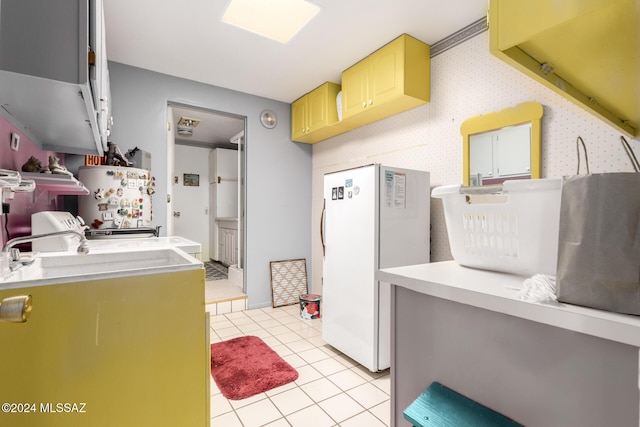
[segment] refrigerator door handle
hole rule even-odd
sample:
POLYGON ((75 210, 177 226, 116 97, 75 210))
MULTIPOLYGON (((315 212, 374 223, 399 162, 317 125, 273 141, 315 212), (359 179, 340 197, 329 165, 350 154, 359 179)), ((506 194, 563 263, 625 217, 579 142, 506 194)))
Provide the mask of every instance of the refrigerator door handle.
POLYGON ((324 199, 323 202, 323 207, 321 215, 320 224, 320 235, 323 253, 323 257, 325 256, 325 252, 324 231, 324 217, 326 210, 326 199, 324 199))

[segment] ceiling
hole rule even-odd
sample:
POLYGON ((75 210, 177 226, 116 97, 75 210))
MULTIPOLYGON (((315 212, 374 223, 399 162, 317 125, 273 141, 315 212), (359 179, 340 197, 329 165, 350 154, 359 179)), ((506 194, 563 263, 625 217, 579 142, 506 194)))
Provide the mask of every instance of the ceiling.
POLYGON ((265 38, 220 21, 230 0, 185 0, 170 2, 159 2, 155 0, 104 0, 107 55, 108 60, 288 103, 293 101, 326 81, 340 82, 342 71, 401 34, 406 33, 428 44, 433 44, 485 16, 488 0, 321 0, 308 0, 322 9, 287 45, 265 38))
POLYGON ((224 148, 237 149, 237 145, 230 142, 231 138, 244 131, 245 125, 244 119, 236 116, 194 108, 190 108, 183 106, 172 105, 174 121, 173 126, 176 143, 184 145, 199 146, 204 146, 208 148, 224 148), (193 135, 189 137, 182 136, 177 133, 177 123, 181 117, 183 117, 200 120, 197 126, 193 127, 193 135))

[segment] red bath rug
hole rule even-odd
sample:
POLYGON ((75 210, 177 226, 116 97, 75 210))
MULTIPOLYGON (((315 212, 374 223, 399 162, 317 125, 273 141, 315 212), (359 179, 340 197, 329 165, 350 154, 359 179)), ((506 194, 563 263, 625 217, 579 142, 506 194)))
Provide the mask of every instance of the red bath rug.
POLYGON ((211 344, 211 374, 221 392, 227 399, 234 400, 244 399, 294 381, 298 378, 298 372, 285 361, 263 341, 257 336, 244 336, 217 343, 211 344))

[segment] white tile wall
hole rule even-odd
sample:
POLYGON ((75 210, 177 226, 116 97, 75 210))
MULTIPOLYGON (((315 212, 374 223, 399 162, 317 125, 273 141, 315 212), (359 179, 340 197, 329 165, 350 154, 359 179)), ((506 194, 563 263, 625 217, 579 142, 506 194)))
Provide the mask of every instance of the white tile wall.
MULTIPOLYGON (((544 116, 542 122, 542 177, 556 177, 576 173, 576 137, 581 135, 588 147, 591 172, 618 171, 632 171, 631 166, 619 141, 620 132, 491 55, 488 46, 488 33, 485 32, 433 58, 431 65, 431 103, 313 145, 312 224, 319 224, 322 205, 322 183, 324 173, 376 162, 393 166, 431 171, 431 186, 462 183, 462 142, 460 127, 463 121, 470 117, 511 107, 525 101, 537 101, 544 105, 544 116)), ((438 261, 451 259, 441 204, 432 198, 431 260, 438 261)), ((312 240, 312 280, 313 292, 321 293, 322 255, 318 227, 314 226, 312 240)), ((629 141, 636 150, 640 150, 640 139, 629 141)))

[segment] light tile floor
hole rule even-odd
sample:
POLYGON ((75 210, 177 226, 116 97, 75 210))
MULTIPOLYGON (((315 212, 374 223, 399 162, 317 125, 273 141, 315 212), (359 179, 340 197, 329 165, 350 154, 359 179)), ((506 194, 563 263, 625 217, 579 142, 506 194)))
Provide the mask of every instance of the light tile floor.
POLYGON ((258 336, 291 365, 298 370, 299 378, 294 382, 243 400, 226 400, 212 378, 211 383, 211 427, 257 427, 261 426, 278 427, 384 427, 390 425, 390 379, 389 370, 378 373, 372 373, 325 343, 321 337, 321 319, 305 320, 300 317, 298 305, 276 308, 267 308, 211 315, 211 343, 246 335, 258 336))

